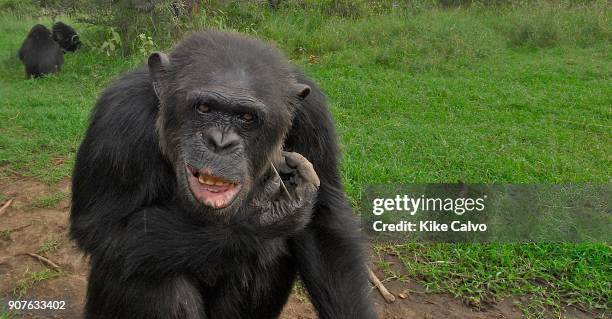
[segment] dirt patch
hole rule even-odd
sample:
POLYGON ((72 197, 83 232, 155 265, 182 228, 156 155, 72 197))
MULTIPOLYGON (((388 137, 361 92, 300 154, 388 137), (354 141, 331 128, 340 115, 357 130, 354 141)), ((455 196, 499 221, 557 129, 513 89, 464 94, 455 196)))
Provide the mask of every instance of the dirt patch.
POLYGON ((34 205, 41 199, 60 192, 69 194, 69 181, 63 181, 54 186, 32 181, 19 179, 3 179, 0 185, 0 193, 4 199, 13 199, 10 207, 0 217, 0 275, 0 293, 1 307, 6 307, 9 300, 57 300, 66 302, 65 309, 46 313, 29 311, 16 318, 78 318, 83 305, 86 284, 87 262, 83 255, 77 251, 74 244, 68 239, 68 221, 69 201, 68 196, 57 201, 45 203, 49 207, 38 207, 34 205), (61 266, 61 270, 53 271, 38 260, 24 253, 33 253, 43 256, 61 266))
POLYGON ((389 272, 398 275, 403 274, 403 267, 398 259, 391 255, 385 255, 380 257, 384 259, 389 266, 387 274, 379 270, 374 271, 380 279, 384 281, 386 288, 396 296, 396 301, 390 304, 386 303, 382 297, 375 291, 373 290, 376 310, 380 318, 389 319, 435 319, 439 318, 458 319, 470 318, 471 319, 501 318, 508 319, 522 318, 522 312, 514 304, 512 300, 506 300, 494 305, 489 305, 480 309, 473 308, 468 306, 459 299, 455 298, 448 294, 434 294, 426 293, 424 287, 413 281, 400 281, 393 279, 384 280, 385 276, 392 278, 397 277, 394 275, 389 276, 389 272))
MULTIPOLYGON (((46 311, 27 311, 17 314, 15 318, 79 318, 84 304, 88 266, 88 261, 68 238, 68 226, 70 182, 66 180, 52 186, 32 180, 12 178, 1 178, 0 183, 1 206, 6 200, 13 199, 12 203, 0 217, 0 315, 6 307, 9 300, 57 300, 66 302, 64 310, 46 311), (50 270, 46 264, 24 253, 34 253, 47 258, 60 266, 61 270, 57 271, 50 270)), ((481 319, 488 318, 507 319, 522 318, 522 313, 514 304, 514 300, 505 300, 480 310, 467 306, 460 300, 446 294, 425 294, 423 287, 412 281, 402 282, 395 280, 386 280, 385 284, 389 290, 397 296, 401 293, 405 295, 404 299, 398 297, 395 303, 387 304, 374 288, 371 293, 374 299, 377 313, 381 319, 391 319, 468 318, 481 319)), ((305 295, 296 293, 291 296, 281 316, 282 319, 317 319, 315 311, 305 295)), ((596 318, 575 309, 569 309, 566 318, 596 318)), ((401 273, 402 269, 400 263, 391 256, 384 256, 385 260, 391 264, 391 271, 401 273)), ((387 275, 376 269, 377 274, 383 281, 387 275)))

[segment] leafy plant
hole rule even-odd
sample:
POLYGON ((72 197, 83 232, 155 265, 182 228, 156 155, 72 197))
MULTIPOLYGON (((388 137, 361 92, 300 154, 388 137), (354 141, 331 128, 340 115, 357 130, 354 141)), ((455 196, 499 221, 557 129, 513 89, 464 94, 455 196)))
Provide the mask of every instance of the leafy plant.
POLYGON ((121 37, 117 31, 116 32, 115 28, 111 27, 112 28, 109 28, 107 40, 103 42, 99 49, 100 52, 104 53, 108 56, 114 55, 118 52, 117 51, 121 46, 122 42, 121 37))
POLYGON ((155 50, 156 46, 151 36, 149 36, 143 33, 140 33, 137 38, 138 38, 138 53, 139 51, 141 57, 147 57, 151 52, 155 50))

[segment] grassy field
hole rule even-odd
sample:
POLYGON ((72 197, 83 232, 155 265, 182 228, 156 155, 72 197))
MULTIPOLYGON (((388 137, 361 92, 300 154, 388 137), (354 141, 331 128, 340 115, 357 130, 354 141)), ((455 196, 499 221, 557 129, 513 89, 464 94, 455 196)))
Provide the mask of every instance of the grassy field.
MULTIPOLYGON (((368 184, 457 182, 476 183, 533 183, 610 182, 612 162, 612 72, 610 6, 605 0, 584 5, 537 2, 525 6, 404 9, 397 12, 363 12, 350 18, 315 8, 282 7, 277 13, 253 5, 233 6, 202 20, 202 24, 246 32, 273 41, 325 89, 338 127, 343 152, 342 173, 348 194, 355 205, 368 184)), ((144 56, 107 56, 91 46, 67 57, 62 73, 39 80, 26 80, 16 53, 28 29, 37 21, 50 25, 50 18, 26 16, 7 11, 0 15, 0 142, 0 174, 28 176, 53 184, 69 176, 91 107, 100 91, 120 72, 140 63, 144 56)), ((607 244, 561 245, 541 244, 507 245, 408 245, 376 248, 382 251, 391 249, 402 259, 410 275, 423 281, 433 291, 448 291, 475 306, 507 296, 532 296, 532 300, 522 305, 526 315, 539 318, 545 313, 557 314, 562 306, 570 304, 608 314, 612 297, 612 249, 607 244), (450 263, 431 263, 442 259, 450 263)), ((84 39, 94 32, 91 26, 75 23, 84 39)), ((165 49, 161 40, 152 39, 155 47, 165 49)))

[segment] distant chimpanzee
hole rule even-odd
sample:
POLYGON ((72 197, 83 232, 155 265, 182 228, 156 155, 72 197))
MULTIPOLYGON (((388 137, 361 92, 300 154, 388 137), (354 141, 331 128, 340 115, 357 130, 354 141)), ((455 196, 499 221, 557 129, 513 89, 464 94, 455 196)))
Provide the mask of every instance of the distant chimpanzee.
POLYGON ((73 178, 71 221, 71 236, 91 258, 85 318, 232 318, 276 318, 286 302, 298 273, 302 280, 321 319, 375 318, 369 295, 366 261, 358 226, 344 193, 337 162, 338 147, 334 125, 321 90, 287 61, 276 49, 259 41, 236 34, 209 31, 189 36, 168 55, 156 52, 149 57, 148 65, 127 73, 105 90, 94 109, 86 135, 78 151, 73 178))
POLYGON ((77 50, 81 45, 81 43, 78 35, 74 28, 62 22, 56 22, 53 26, 52 31, 52 35, 54 40, 59 43, 63 50, 73 52, 77 50))
POLYGON ((23 43, 19 51, 19 59, 25 64, 26 76, 29 78, 36 78, 46 74, 59 72, 62 64, 64 63, 63 54, 58 44, 51 37, 51 32, 43 25, 37 23, 30 31, 23 43))

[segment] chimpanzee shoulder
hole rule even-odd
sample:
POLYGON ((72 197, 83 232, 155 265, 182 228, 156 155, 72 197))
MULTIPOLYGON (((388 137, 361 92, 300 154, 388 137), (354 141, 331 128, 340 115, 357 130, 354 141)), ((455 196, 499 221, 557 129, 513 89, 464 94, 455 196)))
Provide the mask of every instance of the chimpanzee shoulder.
MULTIPOLYGON (((158 110, 158 101, 145 68, 139 68, 124 74, 103 92, 95 106, 90 119, 90 124, 83 144, 84 148, 79 150, 79 156, 87 156, 103 165, 97 168, 108 167, 106 180, 117 179, 125 186, 146 182, 146 173, 152 165, 161 166, 166 165, 159 150, 157 134, 155 126, 158 110), (112 174, 117 171, 121 174, 112 174)), ((151 180, 151 184, 146 183, 147 186, 157 183, 151 180)), ((77 174, 83 171, 76 169, 77 174)))
MULTIPOLYGON (((108 210, 116 215, 99 216, 107 222, 125 217, 120 212, 127 214, 139 207, 167 200, 172 193, 174 184, 171 168, 160 152, 155 124, 158 111, 158 101, 152 88, 148 73, 145 68, 139 68, 122 75, 101 94, 90 118, 90 123, 81 146, 78 151, 73 176, 73 211, 87 211, 92 204, 91 197, 101 202, 107 201, 110 208, 116 202, 124 206, 108 210), (122 202, 127 193, 129 199, 122 202)), ((74 220, 71 229, 73 236, 81 248, 90 252, 98 246, 99 239, 95 238, 86 226, 74 220)))
POLYGON ((300 71, 296 69, 295 74, 298 82, 307 85, 311 88, 311 92, 305 99, 301 101, 296 109, 291 128, 285 140, 285 147, 289 150, 302 154, 312 162, 318 174, 323 177, 322 180, 328 181, 332 181, 340 183, 337 171, 339 156, 340 155, 335 127, 333 119, 327 104, 326 97, 324 93, 315 82, 306 76, 300 71))

